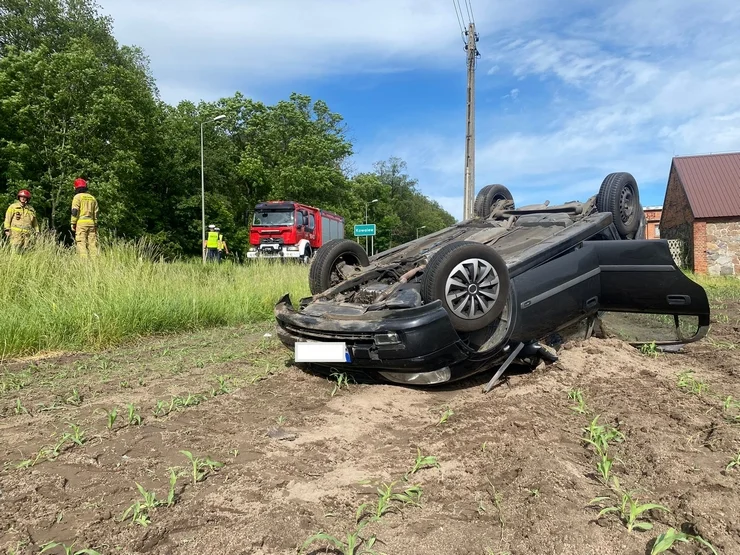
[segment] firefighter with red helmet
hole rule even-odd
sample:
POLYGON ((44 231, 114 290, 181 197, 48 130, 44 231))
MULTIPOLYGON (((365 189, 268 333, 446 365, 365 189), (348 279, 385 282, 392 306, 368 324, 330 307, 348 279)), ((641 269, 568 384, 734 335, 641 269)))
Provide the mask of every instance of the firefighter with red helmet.
POLYGON ((98 203, 94 196, 88 192, 87 182, 83 178, 79 178, 74 181, 75 194, 72 201, 71 222, 71 227, 75 234, 75 242, 78 255, 82 257, 95 256, 98 254, 98 237, 97 232, 98 210, 98 203))
POLYGON ((9 239, 12 246, 17 250, 21 250, 27 248, 30 244, 32 233, 39 231, 39 226, 34 208, 30 204, 31 194, 28 190, 24 189, 18 192, 18 201, 10 205, 7 210, 4 222, 4 233, 9 239))

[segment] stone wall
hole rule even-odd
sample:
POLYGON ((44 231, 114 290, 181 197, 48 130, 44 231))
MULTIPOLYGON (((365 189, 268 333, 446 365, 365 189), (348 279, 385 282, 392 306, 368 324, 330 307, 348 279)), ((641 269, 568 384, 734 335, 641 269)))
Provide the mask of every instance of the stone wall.
POLYGON ((706 264, 708 273, 712 275, 729 275, 740 276, 740 217, 732 219, 718 219, 708 220, 706 224, 706 264))

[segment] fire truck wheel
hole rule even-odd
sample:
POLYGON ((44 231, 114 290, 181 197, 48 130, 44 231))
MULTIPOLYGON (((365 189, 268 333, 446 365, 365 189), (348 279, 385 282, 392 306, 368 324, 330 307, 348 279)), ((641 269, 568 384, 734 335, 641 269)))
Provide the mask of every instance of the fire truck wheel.
POLYGON ((311 257, 313 256, 313 252, 310 246, 311 245, 306 245, 304 253, 299 259, 302 264, 309 264, 311 261, 311 257))
POLYGON ((326 243, 318 250, 313 258, 309 272, 309 283, 311 294, 316 295, 340 283, 351 272, 353 267, 358 269, 369 265, 368 256, 362 247, 354 241, 347 239, 335 239, 326 243))

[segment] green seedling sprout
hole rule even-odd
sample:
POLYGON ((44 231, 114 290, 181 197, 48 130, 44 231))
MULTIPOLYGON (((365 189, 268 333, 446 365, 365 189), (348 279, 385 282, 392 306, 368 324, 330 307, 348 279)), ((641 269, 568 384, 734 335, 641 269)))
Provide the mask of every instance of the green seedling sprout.
POLYGON ((27 409, 23 406, 20 398, 17 398, 16 401, 15 409, 15 413, 16 415, 25 414, 29 414, 27 409))
POLYGON ((417 447, 417 456, 412 467, 406 472, 404 476, 404 480, 407 480, 409 476, 414 474, 421 469, 435 467, 440 468, 440 465, 436 456, 423 456, 421 450, 417 447))
POLYGON ((224 466, 224 463, 213 460, 209 457, 203 459, 196 457, 189 451, 181 450, 180 453, 187 457, 191 464, 192 470, 193 484, 194 484, 205 479, 208 474, 224 466))
POLYGON ((714 555, 718 555, 714 547, 707 541, 699 535, 691 535, 678 531, 673 528, 669 528, 666 532, 658 536, 654 543, 651 551, 651 555, 656 555, 668 551, 673 545, 676 542, 688 543, 692 541, 695 541, 711 550, 714 555))
POLYGON ((610 442, 620 442, 624 440, 624 434, 616 428, 609 426, 609 427, 598 424, 599 414, 590 423, 588 427, 582 429, 585 433, 583 441, 593 446, 597 455, 602 456, 607 452, 610 442))
POLYGON ((331 397, 335 396, 341 390, 343 385, 347 389, 349 389, 349 385, 348 378, 346 373, 339 373, 335 372, 330 375, 335 379, 336 382, 333 389, 331 393, 331 397))
POLYGON ((677 386, 681 389, 691 394, 700 395, 708 391, 708 385, 700 379, 694 377, 694 372, 690 369, 689 371, 683 372, 679 374, 678 379, 677 386))
MULTIPOLYGON (((629 492, 621 489, 618 478, 614 475, 613 479, 613 491, 619 504, 612 506, 606 506, 602 508, 598 514, 597 518, 609 513, 615 513, 625 525, 630 533, 633 529, 644 530, 652 530, 653 524, 649 522, 639 520, 640 516, 647 511, 653 510, 670 511, 667 507, 653 503, 637 504, 637 498, 633 496, 634 492, 629 492)), ((614 500, 612 496, 601 496, 593 499, 588 505, 602 505, 605 501, 614 500)))
POLYGON ((136 501, 122 514, 121 521, 126 520, 130 514, 132 523, 145 527, 152 523, 148 513, 153 509, 162 504, 156 498, 155 492, 149 492, 143 488, 140 484, 136 483, 137 488, 144 501, 136 501))
POLYGON ((63 549, 65 555, 101 555, 98 551, 91 549, 84 549, 73 551, 74 546, 74 542, 69 546, 63 543, 55 542, 49 542, 42 545, 42 550, 38 553, 43 553, 59 547, 63 549))
POLYGON ((448 408, 443 412, 437 424, 438 425, 440 425, 446 423, 449 419, 451 417, 454 415, 454 411, 452 409, 448 408))
POLYGON ((660 353, 658 349, 655 341, 650 342, 652 343, 647 344, 643 344, 640 348, 640 352, 643 354, 655 357, 659 356, 660 353))
POLYGON ((72 406, 80 406, 82 403, 82 397, 77 389, 73 387, 71 394, 64 399, 65 403, 72 406))
POLYGON ((228 394, 232 391, 229 387, 228 380, 231 377, 227 376, 217 376, 216 378, 218 382, 218 389, 212 387, 211 396, 214 397, 219 395, 228 394))
POLYGON ((417 485, 408 486, 400 492, 394 492, 394 486, 398 483, 394 481, 389 484, 384 484, 377 488, 378 499, 376 503, 364 503, 356 510, 356 521, 360 522, 368 512, 368 509, 373 508, 370 518, 370 522, 379 520, 386 514, 393 512, 400 512, 400 506, 409 505, 419 505, 422 492, 422 488, 417 485))
POLYGON ((176 500, 175 497, 175 488, 177 480, 177 475, 174 468, 169 468, 169 487, 167 501, 167 506, 173 506, 176 500))
POLYGON ((110 431, 114 425, 118 415, 118 411, 116 407, 106 413, 107 419, 107 427, 110 431))
POLYGON ((155 417, 168 415, 167 414, 170 412, 167 407, 168 403, 165 401, 156 401, 156 405, 153 411, 155 417))
POLYGON ((332 535, 321 531, 309 537, 304 543, 301 549, 301 553, 309 546, 316 542, 321 541, 327 542, 333 546, 337 551, 343 555, 378 555, 372 548, 376 541, 376 536, 373 535, 365 539, 359 535, 368 522, 364 521, 359 523, 354 531, 347 534, 346 539, 343 541, 332 535))
POLYGON ((582 390, 578 389, 573 389, 568 392, 568 398, 573 401, 577 403, 575 406, 571 406, 570 409, 575 412, 581 414, 585 414, 587 411, 587 409, 582 390))
POLYGON ((737 466, 738 467, 740 467, 740 451, 738 451, 738 452, 731 461, 730 461, 725 470, 728 471, 732 469, 737 466))
POLYGON ((128 425, 141 425, 142 421, 142 418, 137 409, 133 403, 127 403, 128 419, 128 425))
POLYGON ((72 423, 67 422, 73 432, 69 433, 65 433, 63 437, 66 436, 66 438, 74 443, 79 446, 82 446, 86 440, 84 431, 82 431, 79 425, 72 423))

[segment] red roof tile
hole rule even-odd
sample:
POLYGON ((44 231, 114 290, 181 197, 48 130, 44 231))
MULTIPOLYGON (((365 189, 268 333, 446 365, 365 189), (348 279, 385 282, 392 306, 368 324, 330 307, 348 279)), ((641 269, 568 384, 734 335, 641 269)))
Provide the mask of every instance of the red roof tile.
POLYGON ((673 162, 685 191, 695 218, 735 217, 740 215, 740 152, 732 153, 674 157, 673 162))

